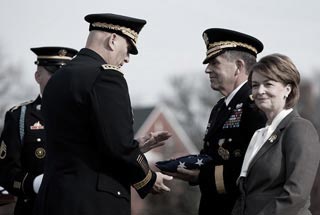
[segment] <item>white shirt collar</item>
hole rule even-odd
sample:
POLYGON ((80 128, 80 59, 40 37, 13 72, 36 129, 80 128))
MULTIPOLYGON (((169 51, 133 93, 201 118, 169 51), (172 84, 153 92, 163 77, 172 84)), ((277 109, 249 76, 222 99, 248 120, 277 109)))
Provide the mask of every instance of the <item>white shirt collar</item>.
POLYGON ((271 124, 269 126, 269 132, 272 133, 277 127, 280 123, 293 109, 291 108, 289 109, 285 109, 283 110, 279 113, 278 114, 273 120, 271 124))
POLYGON ((228 95, 225 99, 226 106, 228 106, 230 102, 235 95, 240 89, 247 81, 246 81, 241 84, 228 95))
MULTIPOLYGON (((266 127, 257 130, 254 134, 250 142, 245 155, 240 174, 240 177, 246 177, 249 166, 253 159, 256 155, 258 152, 266 142, 266 141, 271 135, 275 130, 276 128, 280 123, 293 109, 291 108, 289 109, 285 109, 280 112, 273 120, 271 124, 272 125, 266 125, 266 127)), ((239 179, 238 177, 237 184, 239 179)))

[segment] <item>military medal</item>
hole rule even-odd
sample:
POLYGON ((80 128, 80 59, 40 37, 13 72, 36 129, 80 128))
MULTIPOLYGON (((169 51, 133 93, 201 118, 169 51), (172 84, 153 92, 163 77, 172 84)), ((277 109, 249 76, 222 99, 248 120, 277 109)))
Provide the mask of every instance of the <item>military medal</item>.
POLYGON ((222 147, 223 143, 224 143, 225 139, 220 139, 218 145, 219 143, 218 153, 222 159, 227 160, 230 158, 230 154, 228 150, 222 147))
POLYGON ((228 160, 230 156, 230 155, 229 151, 221 146, 219 146, 218 150, 218 154, 223 158, 221 159, 228 160))

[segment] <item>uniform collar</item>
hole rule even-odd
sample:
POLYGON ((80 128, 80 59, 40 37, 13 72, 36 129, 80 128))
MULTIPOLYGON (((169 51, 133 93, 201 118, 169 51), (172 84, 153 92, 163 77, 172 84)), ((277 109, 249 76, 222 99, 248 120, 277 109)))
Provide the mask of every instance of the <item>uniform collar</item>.
POLYGON ((77 55, 85 55, 90 57, 100 62, 102 64, 100 65, 105 64, 107 63, 99 54, 92 50, 88 48, 82 48, 77 55))
POLYGON ((241 84, 235 89, 225 98, 225 102, 226 106, 228 106, 232 99, 244 84, 248 82, 246 81, 241 84))

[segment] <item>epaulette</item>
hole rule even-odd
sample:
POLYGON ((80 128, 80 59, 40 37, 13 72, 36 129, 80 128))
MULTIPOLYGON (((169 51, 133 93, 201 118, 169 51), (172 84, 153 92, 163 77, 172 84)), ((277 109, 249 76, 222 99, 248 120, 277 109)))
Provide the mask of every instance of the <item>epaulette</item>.
POLYGON ((101 65, 104 70, 108 70, 112 69, 110 70, 115 70, 121 73, 122 74, 123 74, 120 69, 120 67, 113 65, 108 64, 105 64, 101 65))
POLYGON ((30 100, 25 102, 24 102, 11 108, 9 111, 12 112, 22 106, 27 105, 33 102, 35 100, 30 100))

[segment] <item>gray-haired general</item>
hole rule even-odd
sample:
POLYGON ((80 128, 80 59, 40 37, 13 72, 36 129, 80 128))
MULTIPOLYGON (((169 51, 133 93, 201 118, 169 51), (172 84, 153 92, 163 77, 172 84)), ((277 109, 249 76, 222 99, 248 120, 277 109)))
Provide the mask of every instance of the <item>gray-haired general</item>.
POLYGON ((129 62, 130 54, 138 54, 137 43, 139 33, 146 22, 145 20, 114 14, 90 14, 84 18, 90 24, 89 31, 90 31, 85 48, 81 49, 75 58, 52 77, 45 88, 43 98, 43 108, 47 132, 47 157, 43 181, 40 190, 35 212, 39 215, 77 215, 82 214, 99 215, 103 214, 114 215, 130 215, 131 211, 131 185, 143 199, 149 193, 159 193, 171 191, 164 183, 165 179, 171 181, 172 177, 151 170, 143 153, 145 150, 144 143, 155 139, 155 142, 163 141, 170 137, 169 132, 158 132, 135 141, 133 130, 133 118, 128 86, 124 74, 120 69, 124 64, 129 62))
POLYGON ((167 173, 180 179, 188 181, 192 185, 199 185, 201 192, 201 196, 199 210, 200 215, 210 214, 225 215, 231 214, 232 209, 239 194, 236 182, 239 175, 244 155, 252 135, 258 129, 264 126, 265 122, 265 117, 263 113, 256 108, 251 97, 251 91, 247 82, 248 70, 256 61, 257 54, 261 52, 263 48, 263 44, 257 39, 249 35, 228 29, 212 28, 204 31, 203 37, 207 50, 203 64, 208 64, 205 71, 209 76, 212 89, 218 91, 224 96, 212 109, 204 139, 204 144, 201 153, 209 156, 213 159, 201 166, 199 170, 192 170, 181 168, 177 168, 177 173, 167 173))

